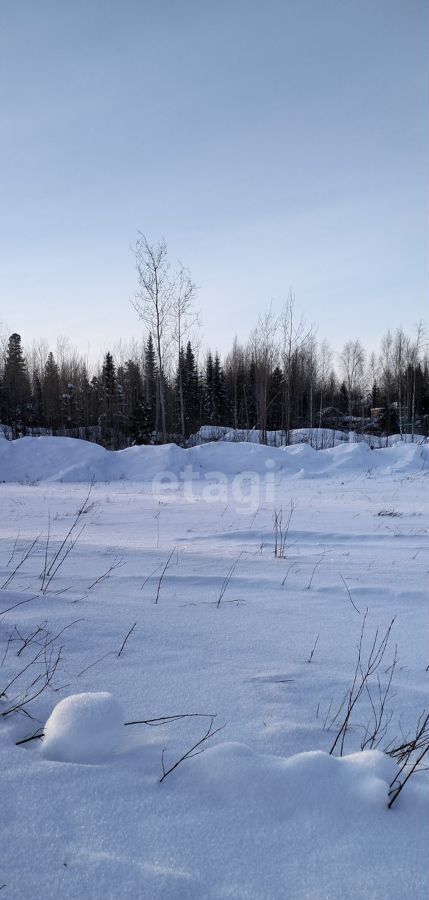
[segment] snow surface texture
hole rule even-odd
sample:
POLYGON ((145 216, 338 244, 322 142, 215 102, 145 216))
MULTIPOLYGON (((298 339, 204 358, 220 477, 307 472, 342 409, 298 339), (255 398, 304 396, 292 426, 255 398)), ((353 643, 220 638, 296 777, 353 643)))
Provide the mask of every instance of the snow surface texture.
MULTIPOLYGON (((280 449, 241 444, 209 444, 186 452, 176 447, 138 448, 117 453, 68 439, 40 438, 0 444, 0 488, 0 695, 0 821, 1 830, 0 896, 17 900, 118 900, 405 900, 427 900, 428 774, 414 775, 390 811, 386 795, 397 768, 382 748, 412 730, 427 702, 428 464, 425 447, 405 443, 376 451, 351 443, 315 453, 307 444, 280 449), (386 734, 378 748, 360 750, 373 710, 365 692, 354 711, 342 758, 328 754, 336 735, 335 715, 352 681, 365 610, 364 660, 378 628, 380 637, 396 617, 379 677, 383 689, 398 645, 386 734), (235 476, 268 471, 275 475, 274 502, 262 499, 251 511, 237 503, 233 491, 235 476), (79 536, 45 593, 40 575, 58 551, 88 493, 88 480, 97 478, 78 528, 79 536), (203 737, 214 714, 213 729, 224 725, 199 756, 185 760, 160 783, 163 772, 203 737), (273 506, 287 518, 293 504, 283 559, 274 557, 273 506), (61 647, 60 663, 50 686, 36 697, 46 665, 61 647), (177 478, 165 495, 154 490, 152 479, 168 468, 177 478), (154 727, 122 723, 190 713, 199 714, 154 727), (226 497, 204 492, 215 471, 225 479, 226 497), (22 697, 33 717, 3 714, 22 697), (192 462, 193 492, 188 492, 181 476, 192 462), (43 727, 46 737, 16 746, 43 727), (222 595, 226 575, 234 569, 222 595)), ((375 704, 379 690, 376 677, 370 685, 375 704)))
POLYGON ((120 706, 109 692, 93 692, 72 695, 60 701, 54 709, 45 726, 42 753, 48 759, 67 762, 88 763, 100 762, 111 755, 121 742, 123 727, 123 714, 120 706))

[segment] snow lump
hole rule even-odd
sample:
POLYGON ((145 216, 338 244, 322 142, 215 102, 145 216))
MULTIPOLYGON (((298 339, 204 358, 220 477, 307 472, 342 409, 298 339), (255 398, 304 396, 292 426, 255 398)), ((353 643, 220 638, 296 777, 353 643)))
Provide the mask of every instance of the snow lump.
POLYGON ((122 739, 123 714, 120 706, 111 693, 105 692, 92 692, 72 695, 62 700, 56 705, 45 726, 42 753, 47 759, 65 762, 86 763, 96 763, 104 760, 116 749, 122 739))

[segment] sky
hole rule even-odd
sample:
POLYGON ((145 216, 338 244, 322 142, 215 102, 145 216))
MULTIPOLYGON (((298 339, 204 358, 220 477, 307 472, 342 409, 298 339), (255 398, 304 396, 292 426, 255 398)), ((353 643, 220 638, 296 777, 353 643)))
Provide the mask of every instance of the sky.
POLYGON ((165 237, 173 270, 178 260, 188 266, 199 288, 196 305, 201 314, 201 344, 226 353, 235 335, 244 342, 264 310, 280 311, 291 290, 298 310, 339 351, 346 341, 359 337, 368 349, 376 349, 385 330, 401 325, 410 333, 427 314, 428 276, 428 0, 120 0, 16 0, 0 3, 0 323, 21 334, 25 345, 44 335, 53 347, 59 335, 66 335, 80 351, 97 358, 121 339, 141 338, 142 326, 131 303, 138 285, 132 249, 139 230, 153 243, 165 237))

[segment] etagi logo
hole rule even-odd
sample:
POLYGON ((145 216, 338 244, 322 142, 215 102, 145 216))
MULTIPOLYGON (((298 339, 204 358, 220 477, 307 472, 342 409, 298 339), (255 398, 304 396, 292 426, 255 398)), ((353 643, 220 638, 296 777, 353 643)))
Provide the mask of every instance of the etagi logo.
POLYGON ((180 493, 181 498, 189 502, 202 501, 209 503, 232 503, 239 512, 255 513, 261 505, 274 503, 276 488, 276 463, 270 459, 264 462, 264 472, 245 471, 232 475, 218 470, 204 471, 191 465, 187 466, 179 473, 167 470, 158 473, 152 480, 152 494, 159 499, 180 493))

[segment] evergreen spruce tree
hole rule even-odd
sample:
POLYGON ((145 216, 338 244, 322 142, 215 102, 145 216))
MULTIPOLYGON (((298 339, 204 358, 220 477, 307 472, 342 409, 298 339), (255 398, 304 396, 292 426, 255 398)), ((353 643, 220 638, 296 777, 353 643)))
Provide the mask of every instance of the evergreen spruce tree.
POLYGON ((213 358, 211 352, 209 352, 207 358, 205 370, 204 397, 203 405, 204 411, 204 417, 203 424, 218 424, 214 422, 214 373, 213 358))
POLYGON ((221 426, 225 424, 225 408, 226 404, 225 385, 225 380, 223 370, 220 363, 219 355, 216 353, 213 366, 213 415, 215 420, 215 424, 221 425, 221 426))
POLYGON ((96 423, 98 417, 92 418, 91 409, 91 386, 89 381, 87 367, 85 363, 81 363, 80 369, 76 387, 75 400, 76 415, 78 424, 81 428, 85 428, 96 423))
POLYGON ((427 435, 428 426, 429 404, 429 369, 428 362, 425 360, 423 367, 421 391, 421 411, 424 421, 423 433, 427 435))
POLYGON ((348 412, 349 406, 349 402, 348 391, 345 382, 343 381, 340 386, 339 393, 339 408, 342 413, 345 414, 348 412))
POLYGON ((117 438, 117 423, 118 401, 116 370, 112 355, 109 351, 105 356, 103 363, 101 381, 101 414, 100 418, 105 438, 110 444, 114 444, 117 438))
POLYGON ((144 398, 147 420, 148 432, 159 431, 159 421, 158 412, 159 408, 158 397, 158 382, 156 358, 152 335, 150 334, 146 345, 145 352, 144 383, 144 398))
POLYGON ((281 369, 277 366, 269 376, 268 385, 267 410, 267 426, 268 430, 280 430, 282 426, 282 408, 283 386, 283 374, 281 369))
POLYGON ((183 397, 184 405, 186 434, 189 435, 198 429, 199 421, 199 409, 200 405, 199 396, 199 381, 195 358, 191 344, 188 340, 184 360, 183 397))
POLYGON ((21 338, 19 334, 15 333, 10 336, 7 348, 3 382, 3 403, 5 422, 11 426, 13 435, 16 438, 20 433, 24 433, 30 419, 31 411, 31 389, 26 364, 21 345, 21 338))
POLYGON ((184 438, 186 434, 186 408, 185 404, 186 384, 186 362, 184 349, 181 347, 179 353, 176 373, 174 383, 174 429, 180 433, 184 438))
POLYGON ((100 378, 94 375, 90 383, 89 405, 90 421, 92 425, 101 425, 101 387, 100 378))
POLYGON ((149 424, 148 409, 144 397, 143 382, 138 364, 132 360, 128 360, 125 365, 123 383, 125 428, 133 444, 148 443, 150 430, 149 424))
POLYGON ((62 402, 62 418, 66 428, 73 428, 76 424, 76 410, 75 383, 68 381, 63 383, 61 396, 62 402))

